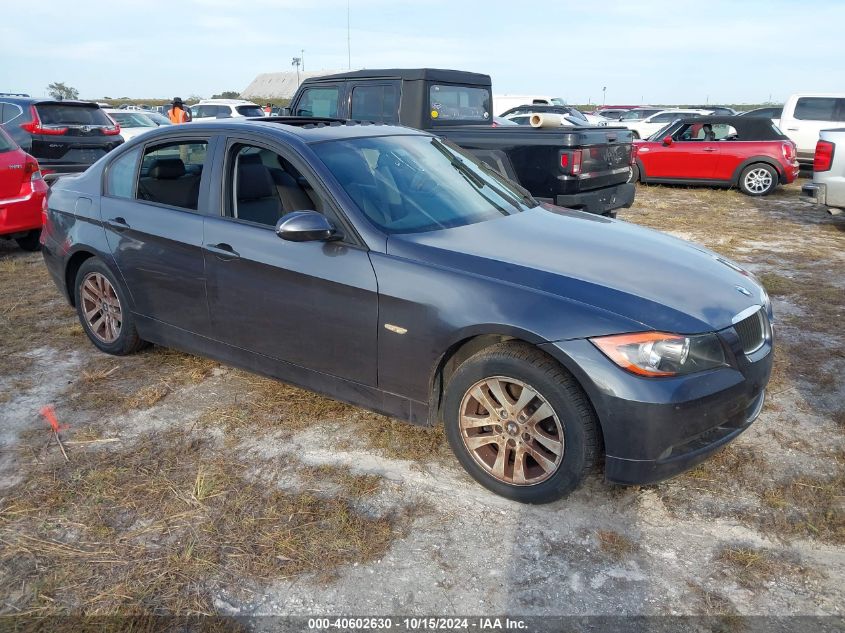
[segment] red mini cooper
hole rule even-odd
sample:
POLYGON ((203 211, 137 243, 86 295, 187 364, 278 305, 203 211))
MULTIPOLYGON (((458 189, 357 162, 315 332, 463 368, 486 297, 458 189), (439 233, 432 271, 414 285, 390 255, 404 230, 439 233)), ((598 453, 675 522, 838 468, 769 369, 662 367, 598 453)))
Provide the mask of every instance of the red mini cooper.
POLYGON ((38 250, 42 221, 42 205, 48 188, 42 177, 38 162, 18 146, 1 127, 0 130, 0 238, 15 239, 21 248, 32 251, 38 250))
POLYGON ((761 196, 771 193, 778 185, 792 183, 799 173, 795 144, 774 125, 771 120, 736 116, 702 116, 676 120, 645 140, 634 142, 633 182, 677 184, 697 184, 721 187, 737 187, 746 195, 761 196))

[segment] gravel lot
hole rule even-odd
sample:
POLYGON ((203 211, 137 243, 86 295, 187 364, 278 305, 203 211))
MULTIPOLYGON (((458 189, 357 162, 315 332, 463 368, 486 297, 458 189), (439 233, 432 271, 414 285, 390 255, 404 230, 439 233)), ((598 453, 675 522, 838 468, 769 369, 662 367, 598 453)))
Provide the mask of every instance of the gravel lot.
POLYGON ((525 507, 494 496, 471 481, 450 456, 441 430, 416 428, 199 358, 155 348, 132 357, 116 358, 96 353, 48 278, 40 256, 0 245, 0 615, 73 613, 372 614, 577 614, 843 615, 845 605, 845 409, 845 348, 841 326, 845 303, 845 220, 799 203, 800 181, 764 199, 751 199, 733 191, 640 185, 636 205, 619 217, 697 241, 744 263, 760 276, 774 298, 778 350, 769 399, 757 423, 735 443, 692 472, 657 486, 625 488, 608 485, 597 473, 571 498, 543 507, 525 507), (63 457, 39 411, 46 403, 55 406, 69 462, 63 457))

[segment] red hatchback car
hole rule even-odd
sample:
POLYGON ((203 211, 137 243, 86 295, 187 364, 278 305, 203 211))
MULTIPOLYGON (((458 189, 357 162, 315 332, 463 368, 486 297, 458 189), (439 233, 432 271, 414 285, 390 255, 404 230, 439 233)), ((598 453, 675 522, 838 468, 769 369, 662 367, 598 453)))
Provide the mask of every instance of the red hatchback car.
POLYGON ((746 195, 759 196, 770 194, 779 184, 793 183, 799 172, 795 144, 778 129, 770 120, 735 116, 703 116, 676 120, 644 141, 634 141, 634 161, 632 180, 650 183, 689 184, 730 187, 736 186, 746 195))
POLYGON ((31 251, 38 250, 42 221, 42 207, 48 188, 44 181, 37 161, 18 146, 1 127, 0 130, 0 238, 15 239, 21 248, 31 251))

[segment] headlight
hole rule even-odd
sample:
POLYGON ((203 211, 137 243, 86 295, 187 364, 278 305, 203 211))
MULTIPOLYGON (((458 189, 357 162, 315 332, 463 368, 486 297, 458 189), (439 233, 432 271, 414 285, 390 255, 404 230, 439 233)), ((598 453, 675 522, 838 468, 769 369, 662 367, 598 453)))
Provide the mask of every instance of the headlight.
POLYGON ((645 332, 632 334, 615 335, 590 339, 592 343, 617 365, 635 374, 652 377, 683 375, 718 367, 726 364, 723 346, 718 336, 712 333, 700 335, 688 336, 657 332, 645 332))

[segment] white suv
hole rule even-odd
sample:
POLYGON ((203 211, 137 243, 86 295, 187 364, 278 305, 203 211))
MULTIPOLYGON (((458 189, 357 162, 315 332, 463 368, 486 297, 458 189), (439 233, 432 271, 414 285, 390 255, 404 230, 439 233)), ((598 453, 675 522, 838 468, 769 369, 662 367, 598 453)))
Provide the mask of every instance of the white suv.
POLYGON ((695 109, 669 109, 660 111, 641 120, 620 120, 619 124, 624 126, 633 132, 635 139, 646 139, 653 134, 668 124, 677 119, 685 117, 710 114, 711 110, 695 109))
POLYGON ((192 121, 206 121, 214 119, 232 118, 255 117, 266 115, 260 106, 250 101, 235 99, 206 99, 190 106, 192 117, 192 121))
POLYGON ((841 127, 845 121, 845 93, 801 93, 791 95, 785 102, 780 119, 777 125, 797 146, 798 161, 808 166, 812 162, 821 130, 841 127))

